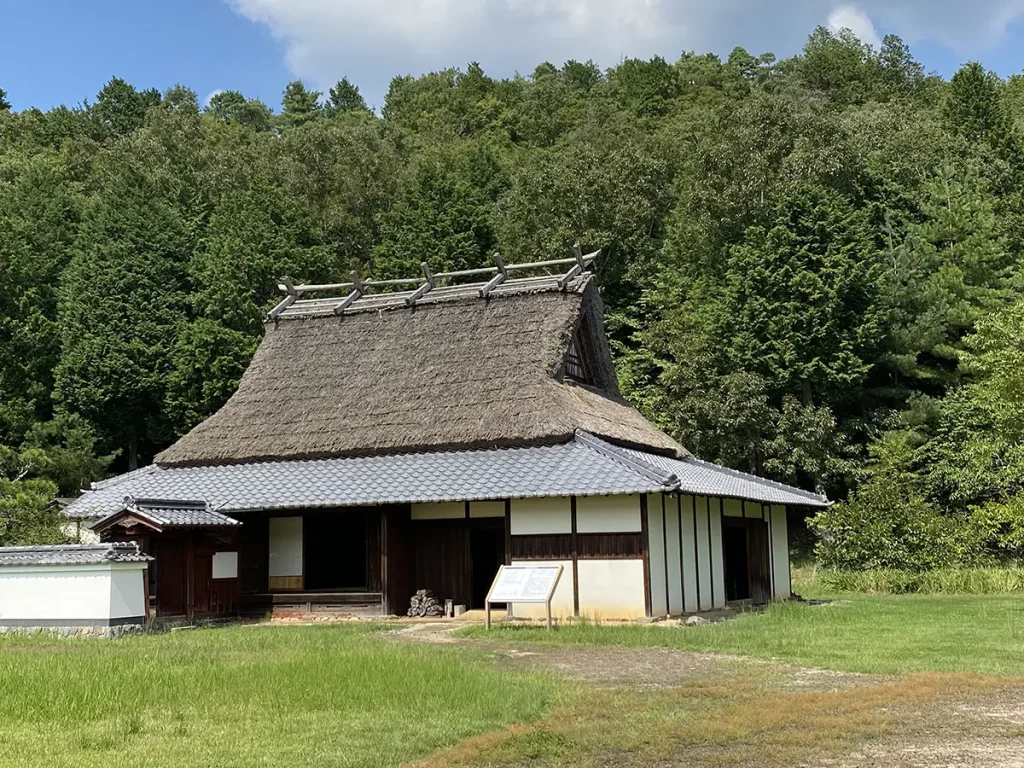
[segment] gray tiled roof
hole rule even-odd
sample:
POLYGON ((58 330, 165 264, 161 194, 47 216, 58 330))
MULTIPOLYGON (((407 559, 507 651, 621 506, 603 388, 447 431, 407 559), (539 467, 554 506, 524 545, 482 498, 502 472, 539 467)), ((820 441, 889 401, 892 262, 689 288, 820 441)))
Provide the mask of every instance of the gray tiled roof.
POLYGON ((215 527, 240 525, 239 521, 211 509, 207 501, 188 501, 156 499, 136 499, 128 496, 123 503, 123 510, 147 519, 162 527, 215 527))
POLYGON ((140 552, 138 544, 133 542, 67 545, 9 547, 0 548, 0 566, 74 565, 101 564, 111 562, 146 562, 153 559, 140 552))
POLYGON ((556 445, 464 451, 431 452, 352 458, 268 462, 218 466, 169 468, 153 466, 115 482, 107 481, 72 504, 65 512, 72 517, 91 518, 109 515, 121 509, 127 496, 203 499, 214 509, 227 514, 257 510, 558 496, 586 496, 679 491, 726 496, 773 503, 821 506, 828 504, 822 497, 694 460, 675 460, 619 448, 581 432, 572 442, 556 445))
POLYGON ((721 496, 782 505, 800 505, 818 507, 828 506, 828 499, 821 495, 693 458, 677 459, 629 449, 618 449, 631 456, 655 466, 674 475, 679 482, 679 492, 689 494, 721 496))

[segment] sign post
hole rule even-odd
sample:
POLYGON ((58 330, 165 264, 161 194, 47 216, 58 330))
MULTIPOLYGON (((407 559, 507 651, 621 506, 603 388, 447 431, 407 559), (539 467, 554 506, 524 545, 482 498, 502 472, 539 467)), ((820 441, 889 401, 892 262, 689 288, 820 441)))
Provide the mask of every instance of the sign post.
POLYGON ((563 565, 551 565, 539 566, 523 564, 521 565, 501 565, 485 601, 486 615, 485 626, 488 631, 491 625, 491 603, 544 603, 546 607, 547 628, 552 629, 551 601, 563 570, 563 565))

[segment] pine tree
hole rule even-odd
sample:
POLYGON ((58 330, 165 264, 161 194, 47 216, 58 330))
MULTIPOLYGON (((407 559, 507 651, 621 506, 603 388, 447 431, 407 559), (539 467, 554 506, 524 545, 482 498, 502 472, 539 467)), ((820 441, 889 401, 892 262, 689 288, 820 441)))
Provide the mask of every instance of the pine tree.
POLYGON ((322 94, 320 92, 307 90, 302 81, 292 81, 285 89, 282 101, 282 111, 280 118, 283 125, 292 127, 304 124, 319 117, 322 113, 319 101, 322 94))
POLYGON ((350 82, 346 76, 329 90, 329 97, 326 111, 330 116, 352 112, 366 113, 370 111, 357 86, 350 82))

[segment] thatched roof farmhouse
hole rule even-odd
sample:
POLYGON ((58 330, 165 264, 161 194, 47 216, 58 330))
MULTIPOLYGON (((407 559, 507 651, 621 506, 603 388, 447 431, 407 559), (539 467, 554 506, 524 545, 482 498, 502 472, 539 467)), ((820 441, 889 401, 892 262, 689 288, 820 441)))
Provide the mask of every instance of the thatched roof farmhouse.
POLYGON ((790 594, 786 506, 824 506, 821 496, 699 461, 640 415, 618 392, 589 255, 573 259, 435 275, 407 281, 361 282, 327 286, 286 286, 286 298, 269 316, 264 339, 236 392, 224 407, 158 456, 153 466, 97 484, 66 510, 72 517, 92 519, 103 537, 140 538, 157 561, 151 589, 157 613, 186 615, 314 609, 403 613, 413 591, 424 587, 453 602, 477 608, 499 565, 516 562, 561 562, 567 575, 559 584, 555 607, 558 613, 628 616, 690 612, 724 606, 729 600, 765 601, 790 594), (142 509, 134 499, 161 499, 157 512, 142 509), (160 525, 159 520, 199 520, 207 525, 160 525), (241 525, 208 525, 213 513, 241 525), (196 583, 212 585, 199 595, 196 583), (556 267, 555 275, 535 274, 556 267))

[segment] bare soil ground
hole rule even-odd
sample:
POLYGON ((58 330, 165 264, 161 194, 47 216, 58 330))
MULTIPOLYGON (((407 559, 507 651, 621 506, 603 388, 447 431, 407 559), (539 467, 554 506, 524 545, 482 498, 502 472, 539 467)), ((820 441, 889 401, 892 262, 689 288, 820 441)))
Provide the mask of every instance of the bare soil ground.
POLYGON ((453 625, 424 623, 406 626, 386 634, 397 641, 464 645, 486 653, 501 668, 550 673, 565 679, 575 691, 543 722, 470 739, 419 764, 427 768, 455 766, 828 766, 832 768, 864 768, 880 766, 995 768, 1024 768, 1024 681, 972 675, 922 674, 889 677, 829 671, 736 657, 646 648, 596 647, 561 647, 459 638, 453 625))

